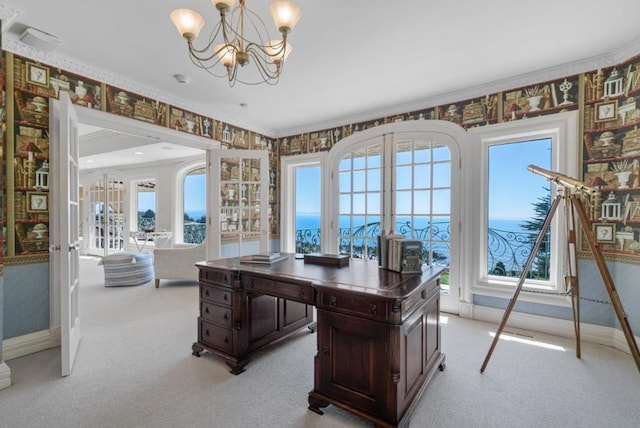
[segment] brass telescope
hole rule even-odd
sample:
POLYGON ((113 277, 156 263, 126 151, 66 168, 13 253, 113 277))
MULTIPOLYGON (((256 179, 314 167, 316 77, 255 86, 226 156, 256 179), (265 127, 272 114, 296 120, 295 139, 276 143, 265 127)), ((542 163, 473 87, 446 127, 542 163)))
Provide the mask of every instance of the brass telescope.
POLYGON ((582 182, 562 174, 548 170, 532 164, 527 167, 529 171, 542 176, 555 183, 566 188, 582 193, 588 196, 596 196, 600 194, 599 190, 593 187, 591 187, 582 182))

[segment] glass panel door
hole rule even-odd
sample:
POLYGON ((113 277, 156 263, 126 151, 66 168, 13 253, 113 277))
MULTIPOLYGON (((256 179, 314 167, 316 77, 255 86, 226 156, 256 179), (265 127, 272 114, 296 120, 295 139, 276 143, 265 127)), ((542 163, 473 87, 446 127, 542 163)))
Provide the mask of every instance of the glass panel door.
POLYGON ((211 189, 217 189, 216 193, 210 195, 208 209, 212 214, 211 234, 206 235, 212 237, 209 258, 232 257, 268 251, 268 207, 269 171, 268 152, 247 150, 211 151, 213 170, 210 175, 212 179, 211 189))
POLYGON ((338 246, 340 254, 348 254, 355 258, 372 259, 376 258, 377 252, 376 240, 381 231, 382 189, 382 159, 381 155, 382 145, 373 145, 345 154, 339 162, 338 240, 338 246))
MULTIPOLYGON (((394 146, 394 159, 395 163, 393 184, 394 188, 393 208, 391 213, 394 232, 410 239, 420 240, 422 245, 423 262, 428 265, 438 265, 449 266, 450 258, 451 214, 451 152, 448 146, 434 141, 408 140, 397 142, 394 146)), ((441 281, 442 291, 447 293, 449 289, 448 275, 444 275, 441 281)))
POLYGON ((441 278, 441 307, 457 314, 459 301, 458 270, 451 276, 450 267, 459 265, 459 209, 459 201, 452 191, 460 185, 459 148, 455 139, 440 133, 426 132, 398 133, 370 137, 362 142, 340 147, 335 158, 330 160, 332 174, 337 174, 337 195, 332 199, 336 208, 338 227, 336 231, 337 251, 355 258, 377 259, 377 236, 395 234, 421 242, 423 264, 429 266, 437 265, 447 268, 441 278))
POLYGON ((125 250, 125 211, 124 207, 125 201, 125 189, 122 179, 106 174, 92 183, 88 188, 86 197, 88 213, 87 226, 84 231, 86 235, 84 240, 85 250, 87 254, 102 256, 125 250))
POLYGON ((321 171, 320 166, 302 166, 295 168, 295 252, 302 254, 321 252, 321 213, 320 209, 321 205, 321 171))

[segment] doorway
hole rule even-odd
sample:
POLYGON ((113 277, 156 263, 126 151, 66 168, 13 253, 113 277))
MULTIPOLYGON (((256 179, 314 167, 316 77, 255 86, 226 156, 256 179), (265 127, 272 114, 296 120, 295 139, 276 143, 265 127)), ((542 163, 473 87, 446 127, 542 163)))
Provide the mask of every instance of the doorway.
POLYGON ((104 173, 89 181, 84 192, 83 203, 83 217, 87 222, 81 229, 84 252, 89 255, 104 256, 122 251, 126 249, 125 233, 127 225, 126 207, 126 189, 124 179, 117 175, 104 173))
MULTIPOLYGON (((148 144, 166 146, 172 148, 188 148, 192 150, 191 157, 196 153, 204 159, 205 150, 218 149, 220 144, 212 140, 133 120, 92 109, 84 108, 75 109, 81 124, 139 137, 146 140, 148 144)), ((93 182, 94 203, 89 203, 89 199, 83 201, 99 219, 100 215, 107 218, 110 213, 123 213, 128 203, 125 199, 117 198, 112 194, 110 203, 103 198, 102 191, 98 189, 105 186, 117 194, 121 192, 118 181, 127 182, 113 175, 113 179, 108 178, 99 180, 102 184, 96 184, 98 180, 93 182), (113 204, 113 200, 118 200, 117 205, 113 204), (102 198, 102 202, 97 201, 102 198)), ((50 300, 51 326, 59 326, 61 322, 60 316, 61 298, 60 289, 50 282, 51 295, 50 300)), ((109 250, 117 249, 121 244, 119 238, 110 244, 108 240, 110 223, 101 223, 106 226, 104 246, 109 250)), ((101 144, 114 150, 119 150, 123 148, 109 140, 108 144, 101 144)), ((153 164, 154 159, 147 157, 138 161, 153 164)), ((176 156, 179 150, 169 151, 167 156, 176 156)), ((171 197, 175 197, 173 189, 167 189, 171 197)), ((176 207, 175 211, 171 214, 174 218, 180 209, 176 207)), ((126 228, 119 227, 124 233, 126 239, 126 228)), ((88 184, 84 190, 88 189, 93 184, 88 184)), ((98 234, 94 234, 92 238, 97 238, 98 234)), ((113 231, 118 234, 118 227, 113 231)), ((58 221, 54 217, 51 222, 58 221)), ((121 223, 120 219, 115 223, 121 223)))

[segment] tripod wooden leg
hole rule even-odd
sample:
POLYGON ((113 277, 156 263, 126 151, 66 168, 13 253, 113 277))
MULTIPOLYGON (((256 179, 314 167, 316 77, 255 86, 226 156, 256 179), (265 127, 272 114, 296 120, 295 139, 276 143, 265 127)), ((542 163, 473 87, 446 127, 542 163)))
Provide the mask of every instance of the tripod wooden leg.
POLYGON ((577 280, 571 289, 571 297, 573 318, 575 338, 576 338, 576 357, 581 358, 580 320, 580 301, 579 288, 577 280))
POLYGON ((514 293, 506 309, 501 322, 497 330, 489 350, 485 358, 480 371, 482 373, 484 372, 495 347, 512 311, 521 290, 524 284, 527 275, 531 267, 541 245, 558 206, 563 197, 559 194, 554 200, 548 212, 542 227, 537 237, 533 247, 526 262, 514 293))
POLYGON ((580 299, 578 275, 577 260, 577 240, 575 214, 572 204, 565 204, 565 221, 567 241, 566 254, 566 262, 567 266, 565 280, 565 290, 570 290, 571 299, 574 330, 576 345, 576 357, 581 359, 581 345, 580 322, 580 299))
POLYGON ((596 240, 593 232, 590 226, 590 222, 585 211, 584 207, 579 199, 574 198, 572 201, 581 221, 588 243, 593 255, 596 264, 598 268, 621 327, 623 331, 638 370, 640 372, 640 352, 626 315, 623 309, 622 304, 607 266, 603 255, 596 240))

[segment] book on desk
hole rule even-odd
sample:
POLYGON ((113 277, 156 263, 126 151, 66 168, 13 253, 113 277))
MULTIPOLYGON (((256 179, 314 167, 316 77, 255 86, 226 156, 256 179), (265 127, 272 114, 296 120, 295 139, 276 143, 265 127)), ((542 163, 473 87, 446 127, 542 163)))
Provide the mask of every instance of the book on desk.
POLYGON ((377 237, 378 249, 378 263, 379 267, 401 273, 418 273, 422 272, 422 242, 418 240, 408 239, 400 235, 380 235, 377 237))
POLYGON ((240 263, 268 264, 269 264, 281 261, 287 258, 287 254, 282 254, 278 252, 264 252, 240 257, 240 263))

